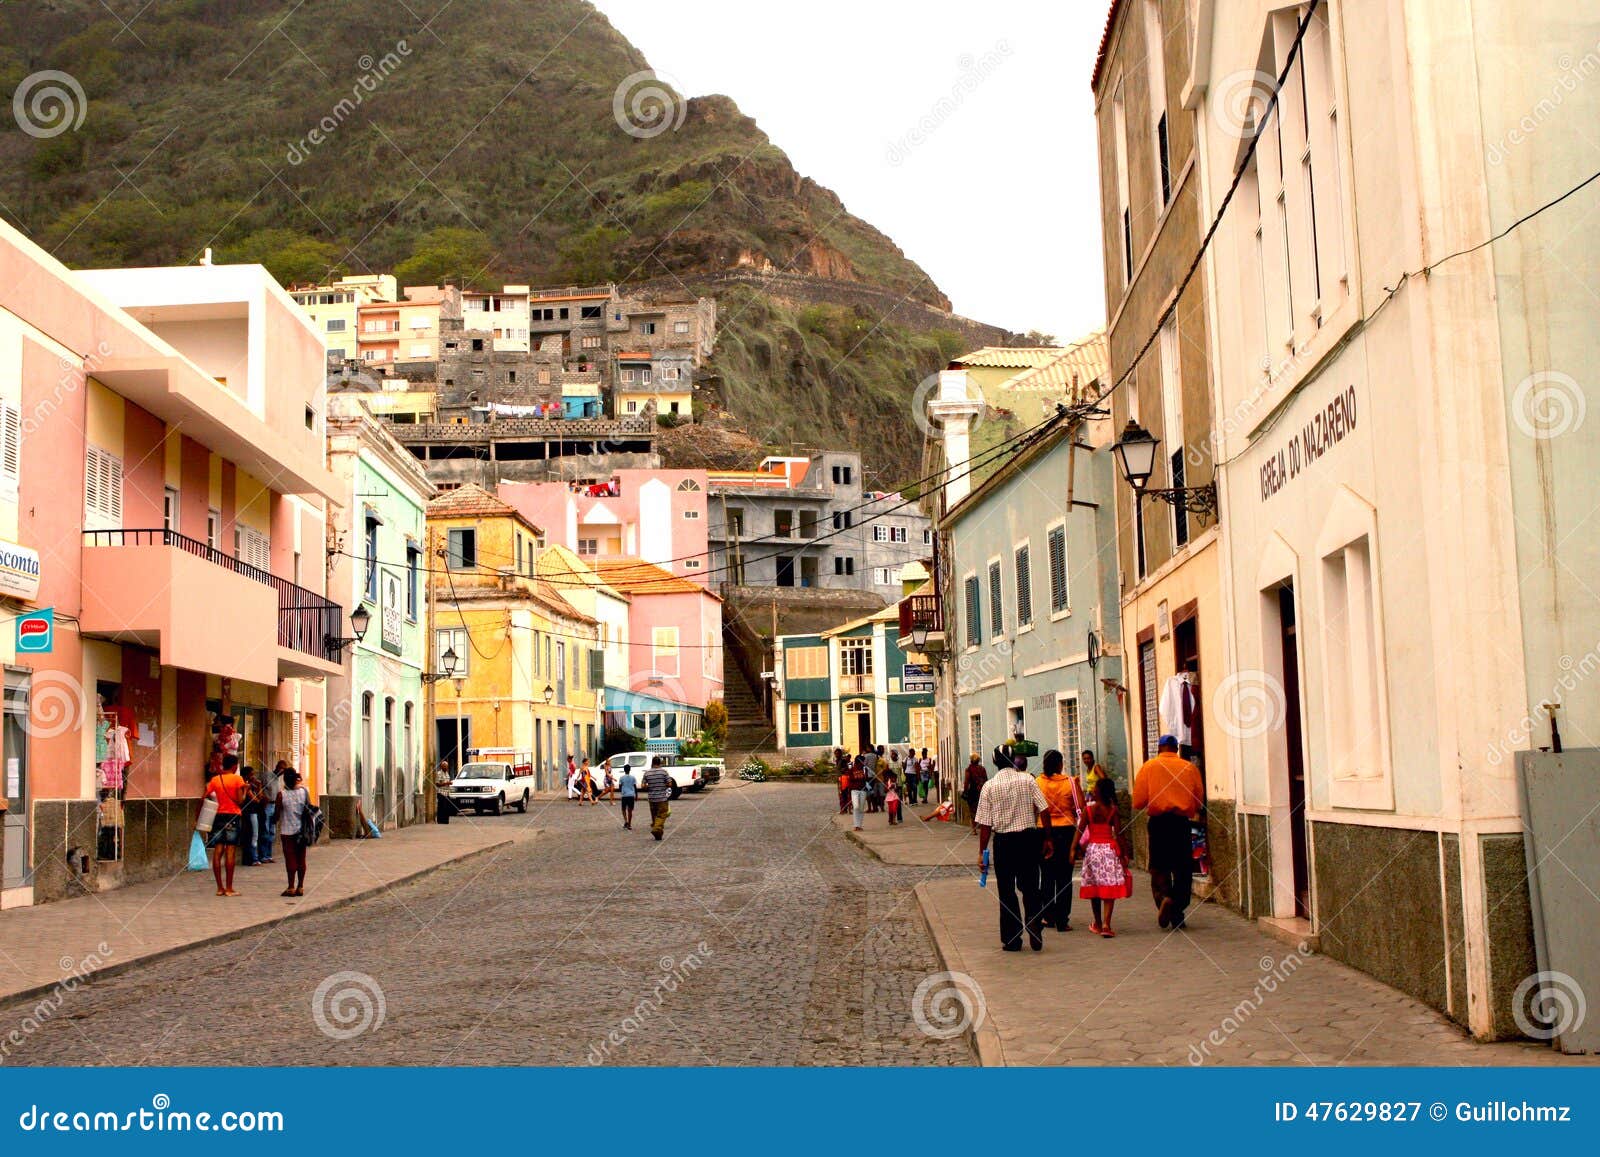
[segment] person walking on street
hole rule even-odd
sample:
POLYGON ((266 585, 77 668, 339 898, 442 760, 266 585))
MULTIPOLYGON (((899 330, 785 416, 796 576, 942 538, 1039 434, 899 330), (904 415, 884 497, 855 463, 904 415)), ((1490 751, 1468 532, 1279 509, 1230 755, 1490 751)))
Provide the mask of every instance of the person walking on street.
POLYGON ((665 757, 655 755, 650 769, 644 777, 643 786, 646 791, 651 813, 651 830, 654 839, 658 841, 663 839, 666 822, 668 818, 672 787, 672 781, 665 768, 665 757))
POLYGON ((1064 758, 1061 752, 1052 749, 1044 756, 1042 774, 1037 778, 1040 788, 1050 805, 1049 827, 1054 836, 1055 854, 1041 863, 1042 923, 1063 932, 1071 931, 1072 875, 1076 835, 1083 803, 1076 780, 1064 772, 1064 758))
POLYGON ((935 760, 930 757, 928 749, 923 747, 918 764, 920 802, 926 803, 934 780, 936 768, 935 760))
POLYGON ((304 827, 305 811, 309 804, 308 790, 300 784, 300 775, 294 768, 286 768, 282 773, 282 788, 276 798, 278 825, 287 877, 287 887, 281 895, 287 897, 303 896, 309 834, 304 827))
POLYGON ((1194 867, 1191 824, 1199 818, 1204 802, 1204 783, 1197 765, 1180 755, 1178 738, 1165 734, 1159 739, 1157 756, 1142 765, 1135 778, 1132 794, 1133 807, 1148 812, 1149 855, 1152 895, 1156 905, 1160 928, 1183 928, 1191 898, 1194 867))
POLYGON ((993 842, 993 865, 998 891, 1001 944, 1004 951, 1020 951, 1024 928, 1034 952, 1043 948, 1039 884, 1041 859, 1054 855, 1048 802, 1035 779, 1026 774, 1026 759, 1018 755, 1007 767, 1004 751, 996 748, 995 761, 1001 770, 983 786, 976 811, 981 866, 984 852, 993 842), (1021 892, 1020 908, 1016 893, 1021 892))
POLYGON ((258 847, 258 863, 275 863, 273 854, 276 841, 277 798, 282 788, 282 772, 290 766, 286 760, 280 758, 262 782, 263 794, 265 801, 262 825, 258 847))
POLYGON ((639 784, 630 767, 625 767, 618 785, 618 792, 621 803, 621 811, 624 830, 632 830, 632 821, 638 794, 639 784))
POLYGON ((917 802, 918 781, 919 783, 918 764, 914 751, 908 751, 908 756, 904 763, 905 799, 907 806, 913 805, 917 802))
POLYGON ((980 794, 988 778, 987 772, 978 753, 974 752, 970 756, 970 760, 964 774, 962 796, 968 807, 970 824, 974 831, 977 826, 976 815, 980 794))
POLYGON ((854 831, 862 831, 867 793, 867 772, 861 761, 857 760, 849 766, 849 787, 854 831))
POLYGON ((1107 776, 1097 782, 1096 797, 1087 804, 1082 820, 1080 841, 1083 847, 1083 864, 1081 896, 1090 900, 1093 916, 1090 931, 1106 938, 1115 937, 1111 924, 1116 900, 1132 896, 1132 880, 1129 859, 1120 834, 1120 818, 1114 782, 1107 776))
POLYGON ((201 799, 213 798, 217 801, 218 809, 208 843, 211 853, 211 865, 216 881, 218 896, 236 896, 233 883, 242 824, 242 805, 246 790, 245 780, 238 772, 239 761, 236 755, 225 755, 221 761, 222 770, 207 783, 201 799))

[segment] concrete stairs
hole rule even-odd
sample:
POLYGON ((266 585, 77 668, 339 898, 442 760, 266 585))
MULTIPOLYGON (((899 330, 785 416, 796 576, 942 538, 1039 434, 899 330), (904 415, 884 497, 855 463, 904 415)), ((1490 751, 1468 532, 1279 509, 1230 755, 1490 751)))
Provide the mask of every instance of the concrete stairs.
POLYGON ((732 661, 725 663, 724 676, 724 701, 729 713, 729 729, 725 752, 726 767, 734 770, 750 754, 761 754, 767 759, 777 746, 777 736, 771 721, 764 715, 759 697, 732 661))

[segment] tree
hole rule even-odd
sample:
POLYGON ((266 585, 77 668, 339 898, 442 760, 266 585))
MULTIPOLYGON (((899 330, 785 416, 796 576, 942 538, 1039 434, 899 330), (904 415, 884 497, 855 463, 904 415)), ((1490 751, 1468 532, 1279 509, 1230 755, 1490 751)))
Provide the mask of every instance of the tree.
POLYGON ((729 722, 729 714, 723 699, 713 699, 706 704, 702 725, 703 732, 714 741, 719 749, 726 744, 729 722))
POLYGON ((221 258, 225 263, 261 264, 283 285, 322 283, 330 274, 338 271, 336 267, 342 251, 338 246, 291 229, 278 227, 255 231, 238 242, 221 247, 221 258))
POLYGON ((1053 335, 1045 333, 1037 329, 1031 329, 1025 336, 1024 345, 1032 347, 1055 347, 1059 345, 1057 338, 1053 335))
POLYGON ((616 251, 627 235, 623 230, 603 225, 597 225, 559 245, 561 277, 574 283, 597 284, 611 279, 616 274, 616 251))
POLYGON ((493 250, 487 238, 474 230, 446 225, 432 230, 420 237, 409 257, 396 266, 395 274, 401 285, 433 285, 454 282, 467 286, 476 286, 486 277, 493 250))

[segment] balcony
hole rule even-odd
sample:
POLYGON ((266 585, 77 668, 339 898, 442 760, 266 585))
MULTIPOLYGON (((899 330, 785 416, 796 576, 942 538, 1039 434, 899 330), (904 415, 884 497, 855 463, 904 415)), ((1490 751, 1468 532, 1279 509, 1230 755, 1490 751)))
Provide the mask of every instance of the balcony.
POLYGON ((840 675, 839 680, 839 694, 844 695, 869 695, 875 692, 875 678, 872 673, 860 674, 840 675))
POLYGON ((902 649, 920 653, 942 653, 947 647, 941 598, 936 593, 910 594, 898 603, 898 644, 902 649), (926 640, 920 647, 916 644, 914 635, 926 631, 926 640))
POLYGON ((336 674, 342 669, 338 649, 328 643, 343 634, 343 609, 331 600, 175 531, 125 529, 84 531, 82 633, 159 650, 161 664, 275 686, 281 679, 336 674))

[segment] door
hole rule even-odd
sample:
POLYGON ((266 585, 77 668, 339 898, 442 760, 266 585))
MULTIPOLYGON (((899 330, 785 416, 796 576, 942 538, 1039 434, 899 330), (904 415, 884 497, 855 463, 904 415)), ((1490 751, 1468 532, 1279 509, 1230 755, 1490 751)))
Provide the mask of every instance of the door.
POLYGON ((1305 812, 1306 791, 1302 747, 1294 586, 1286 585, 1280 588, 1278 595, 1282 661, 1281 683, 1284 691, 1286 759, 1295 915, 1306 918, 1310 917, 1308 847, 1305 812))
POLYGON ((29 710, 30 675, 20 672, 7 672, 5 677, 3 722, 0 722, 0 752, 4 759, 4 789, 8 809, 4 815, 4 860, 0 875, 0 888, 9 889, 27 886, 31 879, 28 816, 28 742, 27 723, 29 710))
POLYGON ((436 718, 436 740, 440 758, 449 761, 452 767, 458 769, 465 760, 465 754, 471 747, 472 742, 470 717, 452 717, 436 718))
POLYGON ((1140 693, 1142 718, 1141 723, 1143 735, 1143 759, 1148 760, 1156 755, 1160 733, 1155 645, 1152 639, 1139 644, 1140 693))
POLYGON ((775 585, 779 587, 795 587, 794 557, 785 555, 780 555, 775 558, 776 574, 775 585))
POLYGON ((314 800, 320 790, 318 774, 320 751, 320 738, 319 717, 315 714, 307 714, 305 718, 305 741, 302 756, 302 764, 298 769, 302 775, 314 800))

